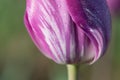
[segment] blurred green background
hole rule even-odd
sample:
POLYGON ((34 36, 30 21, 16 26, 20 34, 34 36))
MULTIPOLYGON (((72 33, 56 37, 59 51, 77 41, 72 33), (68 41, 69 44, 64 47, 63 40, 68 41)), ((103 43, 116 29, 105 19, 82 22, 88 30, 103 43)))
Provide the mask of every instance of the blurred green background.
MULTIPOLYGON (((23 23, 23 18, 25 7, 25 0, 0 0, 0 80, 67 80, 67 74, 66 67, 63 65, 59 65, 48 59, 41 54, 35 46, 32 41, 27 32, 23 23)), ((83 65, 80 68, 80 79, 83 80, 120 80, 120 17, 118 16, 113 16, 113 20, 112 39, 106 55, 103 57, 101 59, 91 66, 83 65)))

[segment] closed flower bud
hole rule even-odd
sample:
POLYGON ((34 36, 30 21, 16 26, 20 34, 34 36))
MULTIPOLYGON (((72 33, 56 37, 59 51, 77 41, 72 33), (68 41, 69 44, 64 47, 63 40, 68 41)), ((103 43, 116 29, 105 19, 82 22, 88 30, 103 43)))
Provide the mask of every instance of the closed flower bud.
POLYGON ((26 9, 24 19, 25 24, 28 31, 32 39, 40 51, 46 56, 56 62, 60 64, 65 64, 86 63, 93 63, 101 57, 104 53, 107 47, 108 43, 110 39, 111 27, 111 21, 109 11, 106 2, 106 0, 27 0, 26 3, 26 9))

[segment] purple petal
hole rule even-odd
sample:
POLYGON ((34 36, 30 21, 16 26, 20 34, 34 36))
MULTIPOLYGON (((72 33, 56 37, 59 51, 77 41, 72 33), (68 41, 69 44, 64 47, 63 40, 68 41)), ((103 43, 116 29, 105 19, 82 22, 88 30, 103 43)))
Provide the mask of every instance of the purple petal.
MULTIPOLYGON (((111 29, 111 20, 108 8, 105 0, 66 0, 67 7, 70 15, 72 19, 75 23, 78 26, 82 29, 89 40, 90 40, 88 44, 84 43, 89 47, 85 47, 85 51, 87 51, 83 54, 86 55, 85 57, 89 57, 94 54, 94 61, 93 59, 92 63, 98 59, 105 51, 107 47, 110 37, 111 29), (89 46, 90 44, 91 48, 89 46), (92 52, 89 52, 90 51, 92 52)), ((82 58, 85 59, 83 56, 82 58)))
POLYGON ((111 13, 116 15, 116 14, 120 15, 120 0, 107 0, 108 5, 110 9, 111 13))
MULTIPOLYGON (((75 26, 70 17, 66 9, 66 5, 64 1, 64 0, 31 0, 27 0, 27 5, 25 17, 24 19, 25 19, 26 28, 28 29, 29 33, 31 36, 33 40, 39 49, 43 54, 52 59, 56 62, 59 63, 69 63, 75 61, 75 58, 78 57, 77 59, 81 59, 76 55, 76 43, 75 37, 76 35, 74 31, 74 26, 75 26)), ((81 36, 82 38, 82 34, 84 33, 79 33, 81 36)), ((79 52, 80 54, 80 49, 79 52)))

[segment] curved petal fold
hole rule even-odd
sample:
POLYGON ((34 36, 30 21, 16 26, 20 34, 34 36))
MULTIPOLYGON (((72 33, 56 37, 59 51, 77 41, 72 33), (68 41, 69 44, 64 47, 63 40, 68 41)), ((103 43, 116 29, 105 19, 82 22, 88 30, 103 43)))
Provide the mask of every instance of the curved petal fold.
MULTIPOLYGON (((110 37, 111 31, 111 22, 110 13, 107 5, 106 0, 65 0, 67 5, 68 12, 70 15, 75 24, 81 28, 84 32, 87 37, 88 37, 90 41, 87 45, 92 44, 92 48, 89 50, 88 49, 91 47, 85 47, 86 50, 84 50, 88 52, 83 54, 85 55, 86 54, 85 58, 86 57, 90 55, 87 54, 89 54, 93 55, 94 54, 94 57, 93 61, 92 63, 98 59, 105 51, 107 47, 110 37), (90 53, 89 52, 90 51, 92 51, 93 54, 90 53)), ((85 59, 84 56, 83 59, 85 59)))

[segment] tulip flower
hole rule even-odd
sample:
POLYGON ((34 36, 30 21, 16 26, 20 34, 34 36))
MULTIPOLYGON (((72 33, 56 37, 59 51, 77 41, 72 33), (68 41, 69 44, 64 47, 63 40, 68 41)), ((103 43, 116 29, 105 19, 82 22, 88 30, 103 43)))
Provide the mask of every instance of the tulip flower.
POLYGON ((112 14, 119 14, 120 16, 120 0, 107 0, 108 4, 112 14))
POLYGON ((35 44, 38 48, 43 54, 57 63, 62 64, 72 64, 85 63, 89 63, 91 64, 98 60, 104 53, 106 50, 110 39, 111 29, 111 22, 109 10, 107 5, 106 0, 26 0, 26 9, 24 19, 25 24, 28 31, 31 37, 35 44))
POLYGON ((88 62, 92 63, 99 59, 100 57, 105 51, 107 47, 109 41, 111 30, 110 14, 105 0, 27 0, 25 15, 24 19, 26 27, 32 39, 38 48, 44 55, 58 63, 65 64, 69 64, 83 62, 88 62))

